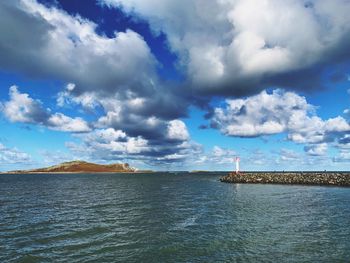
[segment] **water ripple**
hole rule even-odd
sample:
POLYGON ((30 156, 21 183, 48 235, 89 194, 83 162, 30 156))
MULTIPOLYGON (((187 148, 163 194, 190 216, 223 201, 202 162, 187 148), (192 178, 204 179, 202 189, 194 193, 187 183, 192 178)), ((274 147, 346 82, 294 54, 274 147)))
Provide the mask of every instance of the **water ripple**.
POLYGON ((231 185, 218 182, 219 173, 205 174, 163 174, 114 175, 23 175, 0 175, 0 262, 258 262, 275 262, 279 261, 298 262, 350 262, 350 188, 265 185, 231 185))

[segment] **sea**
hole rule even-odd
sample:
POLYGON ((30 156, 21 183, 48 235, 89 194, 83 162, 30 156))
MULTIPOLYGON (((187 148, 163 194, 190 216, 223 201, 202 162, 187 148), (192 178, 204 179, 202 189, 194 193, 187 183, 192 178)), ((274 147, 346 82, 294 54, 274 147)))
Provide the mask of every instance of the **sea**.
POLYGON ((350 262, 350 188, 342 187, 243 184, 232 184, 220 183, 219 178, 225 173, 189 173, 185 172, 159 173, 140 174, 59 174, 0 175, 0 262, 350 262))

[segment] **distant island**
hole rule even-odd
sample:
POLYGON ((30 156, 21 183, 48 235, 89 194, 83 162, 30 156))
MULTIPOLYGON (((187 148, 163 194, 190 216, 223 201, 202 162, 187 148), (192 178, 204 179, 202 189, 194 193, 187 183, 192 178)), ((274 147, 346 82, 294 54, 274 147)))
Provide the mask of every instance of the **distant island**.
POLYGON ((56 165, 48 167, 29 170, 18 170, 6 172, 12 174, 22 174, 45 173, 121 173, 125 172, 129 173, 140 172, 151 172, 149 171, 140 171, 135 168, 130 167, 128 163, 122 163, 102 165, 102 164, 91 163, 83 161, 69 161, 71 162, 66 162, 56 165))
POLYGON ((237 173, 233 172, 221 178, 220 181, 228 183, 233 183, 240 184, 238 183, 263 184, 288 184, 311 185, 323 185, 346 186, 350 186, 350 172, 329 172, 323 171, 325 172, 251 172, 237 173))

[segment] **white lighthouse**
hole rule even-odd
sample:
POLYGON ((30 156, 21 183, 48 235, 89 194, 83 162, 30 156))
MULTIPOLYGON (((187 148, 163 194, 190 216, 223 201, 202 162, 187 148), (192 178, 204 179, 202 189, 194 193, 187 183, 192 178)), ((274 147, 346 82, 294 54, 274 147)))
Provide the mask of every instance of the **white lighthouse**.
POLYGON ((236 170, 236 174, 240 173, 239 172, 239 166, 240 158, 239 157, 235 157, 236 170))

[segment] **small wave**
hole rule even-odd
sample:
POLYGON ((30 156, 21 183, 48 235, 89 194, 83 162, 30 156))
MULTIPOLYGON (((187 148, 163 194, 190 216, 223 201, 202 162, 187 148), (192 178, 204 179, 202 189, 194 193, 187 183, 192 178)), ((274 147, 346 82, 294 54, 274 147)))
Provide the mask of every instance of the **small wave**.
POLYGON ((199 216, 192 216, 185 219, 185 220, 175 224, 175 226, 170 230, 181 230, 186 229, 186 228, 197 224, 196 221, 198 217, 199 216))

